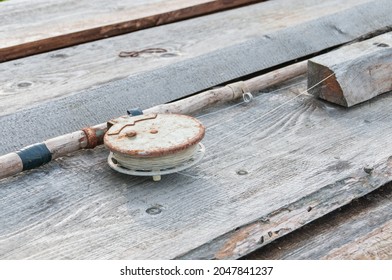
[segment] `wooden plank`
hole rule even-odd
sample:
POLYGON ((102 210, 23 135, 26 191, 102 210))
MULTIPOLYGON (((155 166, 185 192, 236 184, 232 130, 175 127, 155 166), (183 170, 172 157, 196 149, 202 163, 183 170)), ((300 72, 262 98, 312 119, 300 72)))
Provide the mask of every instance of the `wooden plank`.
POLYGON ((106 164, 108 151, 101 148, 61 158, 37 170, 0 181, 0 202, 4 209, 0 214, 0 258, 5 259, 111 259, 238 258, 374 190, 392 179, 392 95, 384 95, 349 110, 320 101, 311 95, 298 94, 306 89, 306 80, 293 81, 294 85, 278 92, 265 92, 247 105, 234 106, 218 112, 213 108, 206 112, 213 113, 197 117, 208 127, 204 141, 207 154, 198 166, 180 173, 161 177, 161 182, 154 182, 149 178, 138 178, 116 173, 106 164), (373 167, 372 172, 364 172, 364 165, 373 167))
POLYGON ((329 214, 294 232, 246 256, 245 259, 392 259, 392 232, 391 228, 392 214, 392 185, 388 184, 364 197, 354 201, 348 205, 329 214))
POLYGON ((144 6, 142 1, 123 3, 123 1, 111 1, 112 3, 105 1, 95 1, 93 6, 87 1, 81 1, 75 10, 74 1, 64 1, 46 1, 42 3, 32 3, 26 6, 26 1, 15 4, 2 4, 2 17, 6 14, 11 21, 3 25, 2 31, 5 35, 0 43, 0 62, 14 59, 65 47, 123 34, 147 28, 157 26, 211 13, 258 2, 264 0, 223 0, 206 1, 202 0, 160 1, 154 1, 150 4, 144 6), (54 17, 47 16, 49 11, 53 11, 54 7, 60 8, 54 17), (24 19, 26 11, 30 12, 28 20, 32 21, 32 25, 24 19), (6 10, 11 11, 13 16, 9 17, 6 10), (14 6, 20 7, 17 11, 12 10, 14 6), (97 11, 104 14, 97 17, 97 11), (19 32, 13 29, 16 25, 19 32), (67 6, 71 8, 62 9, 67 6), (16 37, 16 40, 9 39, 16 37), (121 16, 124 21, 120 21, 121 16))
POLYGON ((390 32, 364 41, 347 46, 309 60, 308 73, 308 87, 311 88, 310 93, 325 100, 344 106, 349 107, 372 98, 378 95, 392 90, 392 32, 390 32))
POLYGON ((89 126, 101 123, 124 114, 128 108, 138 106, 143 109, 183 97, 246 75, 252 74, 329 48, 346 42, 385 26, 392 22, 389 10, 384 8, 385 0, 362 5, 331 15, 292 27, 277 31, 264 36, 209 53, 187 60, 178 62, 161 68, 131 76, 87 90, 77 95, 68 96, 64 98, 47 102, 38 106, 11 115, 1 116, 0 121, 0 134, 4 144, 0 146, 1 153, 12 152, 30 144, 39 142, 89 126), (378 20, 369 25, 369 18, 377 16, 378 20), (314 40, 320 34, 324 34, 323 40, 314 40), (336 28, 343 28, 346 32, 337 32, 336 28), (299 37, 292 34, 304 34, 299 37))
POLYGON ((345 1, 331 0, 321 2, 316 0, 297 1, 293 0, 278 0, 265 2, 247 7, 215 14, 174 24, 163 26, 78 46, 0 64, 0 115, 6 115, 49 100, 66 96, 85 89, 98 86, 111 81, 124 78, 198 56, 227 47, 314 19, 353 7, 369 0, 356 1, 352 0, 345 1), (144 54, 137 58, 121 58, 117 55, 122 51, 130 51, 141 50, 153 47, 165 48, 168 53, 158 54, 144 54))
POLYGON ((370 259, 392 259, 392 243, 391 239, 392 225, 392 221, 390 220, 381 227, 376 229, 372 232, 365 236, 357 240, 355 240, 352 244, 348 244, 338 249, 331 252, 331 254, 326 256, 325 259, 363 259, 361 260, 370 259))

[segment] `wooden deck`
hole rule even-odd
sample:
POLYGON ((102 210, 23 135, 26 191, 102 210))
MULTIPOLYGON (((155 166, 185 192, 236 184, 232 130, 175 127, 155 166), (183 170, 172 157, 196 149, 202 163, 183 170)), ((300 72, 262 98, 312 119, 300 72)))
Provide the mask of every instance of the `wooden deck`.
MULTIPOLYGON (((210 107, 194 114, 207 128, 205 139, 206 155, 201 164, 179 173, 163 176, 161 182, 154 182, 149 178, 126 176, 111 170, 107 163, 108 151, 103 147, 76 152, 39 168, 0 180, 0 259, 231 259, 244 257, 250 259, 392 259, 391 203, 392 159, 392 95, 384 94, 351 108, 346 108, 323 101, 307 93, 307 76, 301 76, 255 94, 251 103, 236 102, 210 107)), ((212 87, 268 72, 287 64, 323 53, 348 43, 392 31, 391 7, 385 0, 369 1, 308 1, 278 0, 259 3, 106 39, 0 63, 0 121, 1 153, 7 153, 39 141, 124 115, 127 109, 137 106, 146 108, 194 94, 212 87), (162 54, 145 54, 137 58, 119 58, 119 52, 145 49, 158 46, 168 51, 162 54)), ((170 9, 207 1, 165 1, 150 2, 160 8, 167 2, 170 9)), ((10 22, 1 32, 18 44, 23 32, 10 35, 14 23, 10 22)), ((117 17, 118 9, 108 10, 108 17, 117 17)), ((71 21, 75 10, 69 9, 69 16, 58 16, 71 21)), ((11 7, 13 1, 0 3, 11 7)), ((46 36, 54 36, 55 27, 46 36)), ((108 24, 102 20, 96 26, 108 24)), ((82 12, 87 8, 80 3, 82 12)))
POLYGON ((391 211, 392 207, 391 194, 392 188, 390 183, 365 196, 353 201, 348 205, 341 208, 286 236, 278 240, 245 257, 245 259, 369 259, 373 260, 380 259, 392 259, 391 218, 391 211))

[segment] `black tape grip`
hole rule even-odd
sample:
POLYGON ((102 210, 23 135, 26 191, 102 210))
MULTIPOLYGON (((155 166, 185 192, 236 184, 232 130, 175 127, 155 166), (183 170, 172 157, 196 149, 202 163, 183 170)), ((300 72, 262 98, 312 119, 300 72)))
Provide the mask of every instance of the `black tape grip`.
POLYGON ((23 164, 23 170, 30 170, 45 164, 51 161, 52 157, 51 153, 45 144, 41 143, 39 144, 35 144, 28 147, 24 148, 17 152, 17 153, 21 159, 23 164))

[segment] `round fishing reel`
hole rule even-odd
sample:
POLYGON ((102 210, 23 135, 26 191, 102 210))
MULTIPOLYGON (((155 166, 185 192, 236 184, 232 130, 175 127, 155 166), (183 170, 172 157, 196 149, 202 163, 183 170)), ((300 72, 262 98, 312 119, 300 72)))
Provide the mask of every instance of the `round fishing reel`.
POLYGON ((152 176, 154 181, 159 181, 162 175, 178 172, 197 164, 203 157, 205 149, 201 141, 205 133, 205 128, 198 120, 190 116, 175 114, 147 114, 149 115, 126 116, 115 119, 108 122, 108 130, 104 137, 104 144, 110 151, 108 159, 108 163, 111 168, 121 173, 138 176, 152 176))

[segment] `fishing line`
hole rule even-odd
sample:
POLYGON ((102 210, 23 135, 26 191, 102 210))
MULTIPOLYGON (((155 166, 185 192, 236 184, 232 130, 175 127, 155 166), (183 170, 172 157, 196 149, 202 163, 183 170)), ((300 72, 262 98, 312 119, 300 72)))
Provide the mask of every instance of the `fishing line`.
MULTIPOLYGON (((335 73, 332 73, 312 86, 301 92, 294 97, 286 101, 272 109, 253 119, 241 125, 239 128, 232 130, 227 134, 211 144, 206 143, 207 151, 207 155, 203 161, 206 162, 213 158, 217 158, 216 152, 209 152, 211 148, 215 148, 218 144, 233 137, 233 135, 237 135, 247 127, 256 122, 264 118, 268 118, 272 114, 284 106, 290 103, 300 97, 306 95, 311 95, 308 91, 314 88, 324 82, 330 78, 335 75, 339 75, 339 72, 335 71, 335 73)), ((248 104, 244 101, 238 103, 216 111, 197 116, 198 119, 204 119, 216 114, 222 113, 240 106, 248 104)), ((238 119, 238 116, 250 113, 246 110, 239 113, 233 114, 233 117, 225 119, 216 124, 211 125, 206 127, 207 131, 212 131, 210 130, 218 127, 223 124, 238 119)), ((263 97, 267 93, 269 94, 282 91, 286 89, 292 88, 303 83, 303 81, 297 83, 286 86, 270 92, 265 92, 254 97, 254 100, 258 100, 263 97)), ((187 172, 182 171, 182 172, 178 174, 196 179, 201 177, 206 179, 206 173, 199 177, 192 174, 192 175, 187 172)), ((241 143, 225 148, 219 150, 219 152, 224 152, 224 150, 229 149, 235 150, 238 145, 245 145, 242 141, 241 143)), ((254 153, 253 155, 239 162, 246 161, 263 153, 263 152, 254 153)), ((253 133, 257 132, 257 129, 252 131, 241 135, 242 138, 248 136, 253 133)), ((374 46, 368 46, 370 47, 361 52, 366 53, 374 46)), ((207 171, 203 168, 197 171, 207 171)), ((357 57, 354 61, 361 59, 357 57)), ((247 145, 251 145, 251 141, 247 145)), ((195 168, 201 168, 200 166, 195 168)))
POLYGON ((333 73, 328 76, 311 87, 295 96, 295 97, 290 99, 267 112, 245 124, 238 129, 234 131, 231 131, 230 134, 225 136, 208 147, 212 147, 216 145, 226 139, 232 134, 234 134, 242 130, 246 127, 263 118, 268 116, 272 113, 280 108, 296 99, 301 96, 309 92, 307 91, 317 86, 326 80, 336 74, 334 73, 333 73))
MULTIPOLYGON (((229 178, 233 175, 228 170, 229 167, 243 163, 248 163, 252 158, 256 158, 265 152, 260 150, 259 146, 256 151, 252 149, 252 155, 240 154, 243 158, 239 160, 230 160, 230 164, 227 164, 227 157, 221 158, 217 157, 217 151, 221 152, 224 148, 229 154, 230 150, 235 150, 236 146, 241 145, 252 145, 252 138, 246 143, 242 142, 237 145, 233 146, 226 142, 225 145, 219 146, 218 145, 229 138, 238 139, 237 134, 261 119, 270 117, 275 112, 302 96, 309 95, 309 91, 327 80, 340 72, 336 72, 329 75, 315 84, 311 87, 299 92, 295 97, 291 98, 272 109, 250 120, 245 122, 237 129, 228 131, 230 132, 211 144, 206 144, 208 157, 200 165, 186 171, 177 172, 177 174, 188 178, 192 181, 204 181, 214 185, 218 190, 220 186, 218 179, 223 184, 229 184, 233 188, 228 188, 227 188, 218 195, 214 195, 224 203, 233 199, 233 193, 229 193, 231 189, 238 194, 241 192, 241 187, 236 179, 232 184, 229 178), (208 161, 215 157, 217 161, 216 164, 219 164, 218 168, 211 168, 212 161, 208 161), (211 149, 212 153, 208 153, 209 149, 211 149)), ((238 107, 249 104, 245 99, 236 104, 211 112, 197 116, 199 120, 214 121, 213 116, 219 114, 226 113, 230 116, 230 110, 234 110, 231 118, 220 118, 219 123, 206 127, 208 132, 219 126, 236 119, 240 116, 245 117, 249 112, 246 108, 242 112, 238 107)), ((218 217, 222 215, 227 218, 227 213, 232 211, 235 213, 236 209, 231 208, 229 203, 227 207, 214 209, 213 216, 208 215, 207 210, 205 216, 210 222, 215 220, 219 221, 218 217)), ((282 91, 304 83, 303 81, 266 93, 269 94, 282 91)), ((287 153, 284 149, 280 151, 280 147, 275 146, 276 150, 270 157, 277 158, 281 155, 287 153)), ((258 177, 258 173, 263 172, 263 164, 252 172, 253 179, 258 177)), ((253 130, 247 134, 241 133, 243 140, 247 136, 261 130, 253 130)), ((265 94, 259 94, 253 98, 253 101, 262 99, 265 94)), ((172 217, 167 217, 169 221, 177 221, 172 217)), ((289 179, 298 182, 298 177, 289 179)), ((247 208, 248 204, 244 203, 243 207, 247 208)), ((289 178, 283 174, 281 175, 285 178, 289 178)), ((354 77, 355 78, 359 77, 359 74, 354 77)), ((285 145, 282 141, 280 144, 285 145)))
MULTIPOLYGON (((237 133, 243 131, 252 124, 264 118, 267 118, 281 108, 302 96, 307 95, 311 95, 307 92, 338 73, 332 73, 311 87, 301 92, 294 97, 289 99, 281 104, 241 125, 238 129, 232 130, 227 135, 212 143, 207 145, 207 153, 209 156, 205 158, 205 164, 210 165, 207 161, 215 156, 219 162, 219 169, 213 169, 209 167, 199 166, 194 167, 187 172, 185 171, 177 172, 177 174, 190 178, 192 180, 196 181, 206 179, 215 181, 209 182, 214 184, 218 178, 224 182, 228 182, 230 185, 230 178, 228 178, 227 169, 233 165, 237 165, 243 162, 248 162, 251 158, 255 158, 265 152, 263 151, 257 150, 255 154, 253 150, 251 156, 244 156, 245 158, 232 162, 228 165, 224 165, 221 159, 217 157, 215 152, 208 153, 208 149, 216 148, 217 145, 230 137, 235 138, 237 133), (225 174, 221 173, 226 170, 225 174)), ((236 104, 211 112, 197 116, 198 119, 205 119, 209 121, 209 117, 236 109, 240 106, 247 105, 246 99, 236 104)), ((230 118, 224 119, 223 121, 219 120, 219 123, 209 126, 207 126, 207 130, 211 130, 225 123, 235 120, 240 115, 244 116, 250 112, 247 109, 239 113, 237 112, 230 118)), ((227 215, 227 211, 234 210, 232 209, 223 208, 218 210, 214 209, 214 216, 207 218, 212 218, 218 220, 217 217, 224 213, 225 218, 227 215)), ((282 91, 304 83, 302 81, 267 93, 269 94, 282 91)), ((231 146, 226 143, 226 147, 221 147, 234 150, 236 146, 245 144, 252 145, 252 140, 249 140, 249 143, 240 143, 234 146, 231 146)), ((220 199, 229 200, 230 196, 228 192, 222 192, 220 199)), ((254 97, 254 100, 260 100, 265 94, 261 94, 254 97)), ((257 132, 257 129, 246 134, 240 136, 245 137, 251 134, 257 132)), ((254 176, 258 174, 262 170, 256 170, 253 175, 254 176)), ((234 189, 240 189, 241 186, 233 185, 234 189)), ((171 217, 167 217, 169 221, 175 221, 175 219, 171 217)), ((273 157, 277 157, 274 153, 273 157)), ((247 207, 246 203, 243 207, 247 207)), ((354 77, 359 77, 359 74, 354 77)), ((220 148, 219 151, 223 151, 220 148)))
MULTIPOLYGON (((194 137, 193 133, 200 133, 198 129, 191 133, 193 125, 200 123, 194 118, 193 123, 188 129, 186 123, 190 125, 189 121, 190 117, 175 115, 146 114, 132 117, 134 122, 128 123, 128 120, 121 119, 116 119, 111 125, 104 138, 105 145, 111 151, 108 158, 108 163, 111 168, 121 173, 138 176, 151 176, 155 182, 161 180, 161 175, 165 175, 178 172, 188 168, 202 160, 205 152, 204 145, 200 143, 196 144, 187 144, 188 140, 194 137), (173 148, 179 144, 181 142, 181 147, 173 148), (184 119, 184 124, 180 119, 184 119)), ((214 114, 251 102, 254 98, 250 92, 243 91, 243 101, 239 103, 214 112, 214 114)), ((199 136, 204 136, 204 127, 202 135, 196 136, 201 139, 199 136)), ((208 115, 213 114, 205 114, 204 117, 208 115)))
MULTIPOLYGON (((267 112, 256 118, 246 123, 239 128, 233 131, 229 131, 231 133, 221 138, 217 141, 209 145, 208 145, 207 149, 215 146, 228 138, 232 135, 234 135, 250 125, 258 121, 263 118, 270 116, 271 114, 287 104, 290 103, 301 96, 308 94, 309 95, 308 91, 314 88, 322 83, 331 77, 335 75, 340 75, 339 71, 334 73, 332 73, 309 88, 301 92, 297 95, 267 112)), ((281 88, 275 91, 269 92, 270 93, 286 89, 291 88, 304 82, 300 82, 298 83, 281 88)), ((207 128, 209 130, 215 127, 227 122, 231 120, 229 119, 207 128)), ((367 54, 374 46, 373 45, 361 51, 361 53, 367 54)), ((232 108, 236 106, 241 105, 245 103, 243 100, 242 102, 230 107, 232 108)), ((255 99, 262 98, 263 94, 256 96, 255 99)), ((362 58, 358 57, 352 61, 354 62, 359 60, 362 58)), ((359 72, 353 79, 357 78, 360 74, 359 72)), ((250 135, 250 133, 243 135, 244 136, 250 135)))
MULTIPOLYGON (((286 86, 269 92, 261 92, 262 93, 255 96, 253 94, 253 100, 250 102, 241 101, 238 103, 233 105, 227 106, 224 108, 211 112, 201 115, 196 116, 196 118, 201 119, 205 118, 205 117, 221 113, 242 105, 247 105, 253 101, 259 100, 263 97, 263 93, 265 94, 266 93, 270 94, 280 92, 280 91, 294 87, 303 83, 304 82, 297 82, 297 83, 286 86)), ((229 119, 225 119, 224 121, 221 121, 217 124, 210 126, 207 127, 209 130, 215 127, 231 121, 235 117, 229 119)), ((240 113, 241 115, 243 114, 247 114, 247 111, 245 111, 240 113)), ((238 117, 238 114, 235 116, 238 117)))

